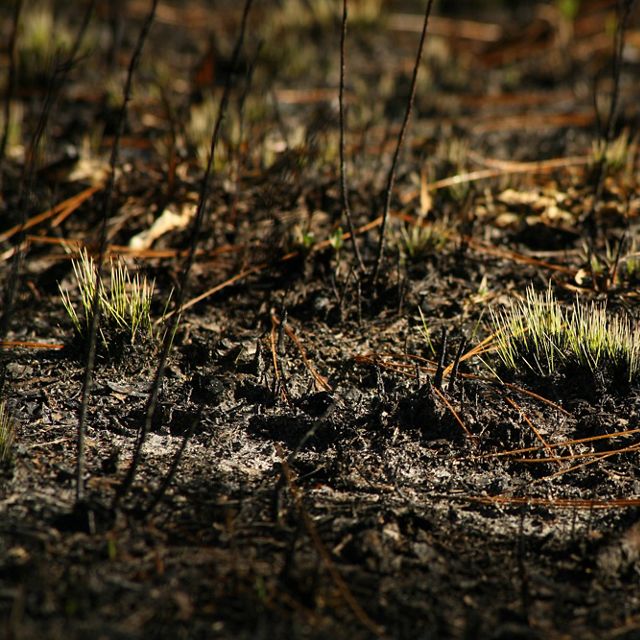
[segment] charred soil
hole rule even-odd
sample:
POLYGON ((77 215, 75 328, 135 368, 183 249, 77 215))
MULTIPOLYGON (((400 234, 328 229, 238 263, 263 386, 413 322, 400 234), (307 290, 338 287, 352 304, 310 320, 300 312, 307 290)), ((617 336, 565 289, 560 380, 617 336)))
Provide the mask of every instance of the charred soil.
MULTIPOLYGON (((289 1, 254 7, 239 66, 229 69, 241 11, 234 3, 161 2, 133 81, 107 231, 108 251, 154 283, 152 335, 132 342, 105 324, 100 334, 88 413, 86 497, 76 504, 77 429, 87 350, 60 299, 59 284, 81 310, 71 262, 83 247, 95 252, 124 73, 148 8, 143 2, 124 3, 115 17, 102 2, 87 31, 85 44, 56 95, 35 162, 27 151, 46 97, 52 67, 31 69, 26 26, 17 41, 18 78, 11 104, 14 124, 2 167, 0 214, 0 276, 5 292, 11 288, 15 251, 22 246, 17 292, 2 350, 3 396, 16 436, 0 471, 0 613, 8 638, 75 638, 636 638, 640 632, 640 432, 639 383, 575 364, 543 375, 526 361, 508 370, 496 355, 491 311, 507 307, 531 285, 543 293, 550 283, 560 303, 607 304, 607 310, 639 322, 637 235, 640 204, 637 155, 639 23, 633 12, 627 21, 619 87, 611 73, 617 3, 581 1, 576 16, 562 3, 484 3, 462 16, 440 2, 428 33, 410 129, 400 157, 380 275, 372 281, 389 166, 408 95, 423 3, 352 2, 347 42, 347 191, 364 272, 354 254, 340 196, 338 95, 341 14, 333 3, 289 1), (187 252, 213 123, 229 72, 232 88, 185 303, 160 388, 159 399, 132 488, 113 506, 140 437, 166 325, 187 252), (620 95, 608 155, 599 165, 593 94, 602 120, 615 90, 620 95)), ((58 5, 56 33, 77 32, 81 20, 58 5)), ((0 8, 2 34, 11 37, 12 13, 0 8)), ((22 24, 35 19, 24 3, 22 24)))

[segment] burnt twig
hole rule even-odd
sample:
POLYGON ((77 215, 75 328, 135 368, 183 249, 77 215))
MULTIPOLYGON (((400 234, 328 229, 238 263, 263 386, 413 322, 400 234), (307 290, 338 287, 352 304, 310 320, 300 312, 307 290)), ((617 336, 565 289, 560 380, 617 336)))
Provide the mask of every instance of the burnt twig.
POLYGON ((123 101, 119 112, 116 131, 112 145, 109 166, 109 174, 102 205, 99 233, 99 246, 96 271, 96 285, 91 307, 91 318, 88 339, 88 348, 79 414, 77 440, 76 498, 79 503, 84 497, 85 449, 86 421, 91 390, 96 351, 97 335, 100 317, 99 293, 107 241, 107 225, 112 213, 116 174, 121 139, 124 132, 127 111, 132 92, 133 76, 138 65, 145 42, 155 17, 158 0, 152 0, 152 5, 140 32, 128 69, 123 94, 123 101))
POLYGON ((348 190, 348 185, 346 171, 346 151, 345 134, 346 120, 344 101, 344 90, 346 67, 346 61, 345 46, 347 30, 348 8, 348 0, 343 0, 343 10, 340 49, 340 69, 339 102, 340 140, 340 177, 341 193, 343 212, 346 219, 354 252, 360 271, 364 271, 364 266, 357 242, 349 201, 348 190))
MULTIPOLYGON (((142 449, 151 425, 157 406, 160 388, 163 379, 167 361, 181 314, 180 312, 185 299, 189 277, 195 258, 198 238, 204 222, 213 170, 214 153, 219 139, 222 122, 229 100, 233 75, 233 71, 227 77, 220 105, 212 134, 207 165, 201 184, 197 209, 192 227, 189 248, 179 281, 174 305, 175 309, 170 318, 151 389, 147 402, 145 420, 138 435, 132 460, 125 477, 117 490, 114 502, 114 509, 132 485, 142 457, 142 449)), ((243 12, 240 30, 232 56, 232 70, 236 70, 240 53, 244 40, 249 13, 253 0, 246 0, 243 12)))
POLYGON ((620 86, 620 80, 622 68, 625 33, 635 0, 618 0, 618 18, 616 31, 614 37, 614 49, 612 61, 612 72, 613 85, 609 107, 607 114, 606 123, 602 125, 596 102, 597 94, 597 89, 594 89, 594 99, 599 140, 601 145, 595 167, 595 190, 592 204, 584 219, 592 244, 597 235, 596 212, 602 198, 606 173, 606 164, 607 156, 614 133, 618 115, 620 86))
POLYGON ((440 389, 442 385, 445 363, 448 351, 448 332, 446 328, 442 328, 442 336, 441 345, 437 368, 434 378, 433 384, 436 389, 440 389))
POLYGON ((427 0, 422 31, 412 77, 410 92, 407 100, 407 104, 404 119, 399 134, 390 169, 388 173, 384 207, 378 245, 377 254, 373 270, 372 283, 376 284, 379 273, 383 256, 386 228, 390 210, 392 193, 395 182, 399 157, 413 109, 415 98, 418 72, 422 58, 430 13, 434 0, 427 0))
POLYGON ((144 511, 144 517, 148 517, 156 507, 162 500, 176 473, 187 445, 201 420, 202 410, 200 409, 197 414, 192 420, 187 430, 184 434, 181 444, 175 454, 169 469, 165 477, 153 498, 147 507, 144 511))
POLYGON ((19 21, 23 4, 22 0, 16 0, 14 6, 11 31, 8 43, 7 50, 9 65, 4 107, 4 121, 2 138, 0 142, 0 177, 2 174, 2 166, 4 159, 10 130, 11 120, 11 102, 15 93, 16 75, 16 47, 19 21))
MULTIPOLYGON (((13 255, 10 273, 3 293, 2 308, 2 315, 0 319, 0 342, 5 338, 9 330, 20 281, 20 274, 26 246, 24 242, 27 210, 30 203, 37 160, 37 151, 47 126, 49 116, 60 90, 63 86, 69 72, 74 64, 93 12, 96 0, 91 0, 84 15, 82 23, 69 54, 65 60, 54 67, 48 86, 47 92, 33 136, 29 145, 21 175, 17 208, 20 213, 20 228, 16 238, 16 249, 13 255)), ((20 10, 22 3, 18 2, 14 14, 14 29, 17 29, 20 10)), ((4 384, 4 363, 0 369, 0 390, 4 384)), ((12 51, 11 68, 15 68, 14 51, 12 51)), ((8 93, 12 93, 13 87, 9 86, 8 93)), ((15 51, 15 41, 11 46, 15 51)), ((7 96, 7 106, 11 96, 7 96)), ((8 128, 4 131, 8 136, 8 128)), ((2 143, 6 145, 4 138, 2 143)), ((17 36, 12 34, 12 38, 17 36)))
POLYGON ((463 354, 467 344, 467 339, 463 337, 458 347, 453 364, 449 382, 447 389, 448 393, 453 393, 458 373, 459 365, 463 354))

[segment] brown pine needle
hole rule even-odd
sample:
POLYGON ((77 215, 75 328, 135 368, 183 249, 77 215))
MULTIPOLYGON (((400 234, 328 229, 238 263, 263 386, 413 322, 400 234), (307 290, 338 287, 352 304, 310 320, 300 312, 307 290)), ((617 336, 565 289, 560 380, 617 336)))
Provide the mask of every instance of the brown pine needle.
POLYGON ((595 459, 584 462, 562 470, 533 482, 538 483, 545 481, 551 480, 571 472, 585 467, 615 455, 640 450, 640 443, 635 443, 635 444, 616 450, 595 454, 595 459))
POLYGON ((515 401, 508 397, 504 398, 511 406, 517 410, 534 433, 535 437, 539 440, 546 451, 547 451, 549 458, 553 459, 557 464, 561 464, 559 459, 555 455, 539 431, 524 411, 515 401))
MULTIPOLYGON (((579 156, 575 157, 558 158, 535 162, 521 162, 493 161, 494 168, 483 169, 462 173, 427 184, 426 189, 430 191, 434 191, 471 182, 508 175, 525 173, 540 174, 567 167, 588 165, 593 159, 589 156, 579 156)), ((402 203, 407 204, 420 196, 420 190, 414 189, 403 194, 402 203)))
POLYGON ((63 349, 65 345, 60 343, 45 343, 26 341, 0 341, 0 348, 5 349, 14 349, 18 348, 35 349, 51 349, 56 350, 63 349))
MULTIPOLYGON (((612 439, 620 437, 628 437, 640 432, 640 428, 622 431, 609 434, 602 434, 595 436, 577 439, 567 440, 556 443, 548 443, 548 447, 553 448, 569 447, 578 444, 584 444, 607 439, 612 439)), ((489 458, 502 457, 538 451, 541 447, 528 447, 477 456, 480 458, 489 458)))
POLYGON ((475 436, 471 433, 446 397, 440 390, 433 386, 432 389, 436 394, 443 402, 463 431, 470 440, 474 443, 476 442, 475 436))
MULTIPOLYGON (((286 335, 290 338, 297 348, 300 354, 302 360, 305 366, 316 383, 318 390, 323 390, 329 392, 333 391, 326 377, 319 374, 308 357, 305 349, 300 340, 289 324, 285 324, 285 329, 286 335)), ((280 326, 280 320, 273 314, 272 321, 278 326, 280 326)))
POLYGON ((484 504, 517 505, 521 505, 555 507, 577 509, 606 509, 632 507, 640 506, 640 498, 596 499, 554 498, 545 498, 529 496, 518 497, 514 496, 473 496, 463 497, 462 500, 484 504))
MULTIPOLYGON (((18 233, 34 227, 57 215, 62 217, 60 222, 77 210, 82 204, 103 187, 100 186, 92 186, 54 206, 46 211, 36 215, 24 223, 24 225, 20 224, 14 226, 1 234, 0 235, 0 242, 6 241, 18 233)), ((55 219, 53 225, 56 226, 55 219)))
POLYGON ((280 445, 276 443, 276 451, 281 460, 282 471, 294 503, 310 538, 327 571, 343 599, 355 617, 365 629, 377 637, 384 636, 385 630, 371 619, 356 599, 342 576, 336 567, 317 530, 312 519, 305 509, 292 471, 280 445))

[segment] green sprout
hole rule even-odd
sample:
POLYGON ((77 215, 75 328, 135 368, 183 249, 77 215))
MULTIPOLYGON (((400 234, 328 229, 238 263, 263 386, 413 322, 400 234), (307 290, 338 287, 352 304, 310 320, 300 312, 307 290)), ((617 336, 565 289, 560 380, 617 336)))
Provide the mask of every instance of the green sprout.
POLYGON ((295 224, 289 232, 288 244, 291 251, 299 251, 306 255, 311 251, 316 242, 315 234, 310 230, 302 226, 302 224, 295 224))
MULTIPOLYGON (((107 328, 117 331, 121 335, 125 334, 133 346, 138 337, 153 338, 154 334, 151 316, 151 307, 155 284, 139 274, 132 275, 123 261, 111 259, 106 279, 110 284, 105 286, 105 279, 101 280, 98 296, 98 303, 107 328)), ((74 276, 80 295, 79 311, 73 304, 68 290, 59 284, 62 301, 78 335, 85 336, 90 325, 93 302, 96 290, 96 269, 93 259, 83 249, 79 259, 72 262, 74 276)), ((106 344, 105 335, 101 336, 106 344)))
POLYGON ((640 328, 625 316, 607 313, 606 305, 597 303, 584 304, 577 299, 567 308, 559 304, 550 288, 544 293, 539 293, 529 286, 524 299, 515 301, 511 308, 492 312, 498 357, 506 369, 519 372, 523 366, 540 375, 548 376, 567 366, 577 365, 593 374, 604 369, 625 374, 628 382, 634 381, 640 373, 640 328))
POLYGON ((426 317, 419 306, 418 309, 421 321, 421 326, 419 327, 419 331, 430 352, 434 356, 436 355, 436 351, 433 343, 431 337, 431 331, 427 323, 426 317))
POLYGON ((330 245, 338 255, 344 245, 344 233, 341 227, 339 227, 333 231, 329 238, 330 245))
MULTIPOLYGON (((247 145, 248 136, 251 128, 264 122, 268 115, 264 100, 253 96, 248 96, 243 105, 242 113, 239 108, 227 110, 222 125, 221 135, 214 153, 214 170, 223 172, 228 169, 230 163, 242 149, 246 147, 246 153, 253 153, 257 151, 247 145)), ((202 102, 192 104, 189 109, 189 115, 184 128, 184 134, 187 145, 195 154, 200 165, 204 167, 208 161, 212 128, 217 119, 220 106, 220 100, 219 95, 212 92, 206 92, 202 102)))
POLYGON ((10 462, 13 456, 13 447, 15 440, 15 422, 7 409, 5 401, 0 401, 0 464, 4 464, 10 462))
MULTIPOLYGON (((196 151, 198 159, 202 166, 206 165, 210 151, 210 145, 211 129, 218 115, 219 104, 212 95, 207 95, 204 101, 200 104, 195 104, 190 107, 190 112, 186 127, 186 137, 188 142, 196 151)), ((215 150, 214 161, 214 168, 218 171, 222 171, 228 166, 230 151, 230 145, 226 139, 221 139, 215 150)), ((233 136, 239 136, 239 120, 235 117, 231 127, 233 136)))
MULTIPOLYGON (((464 174, 469 168, 469 145, 467 141, 454 136, 447 138, 439 143, 436 152, 436 156, 442 159, 444 165, 444 169, 447 175, 457 175, 464 174)), ((446 190, 450 198, 455 202, 461 203, 465 201, 470 192, 470 183, 465 181, 455 184, 451 184, 446 190)))

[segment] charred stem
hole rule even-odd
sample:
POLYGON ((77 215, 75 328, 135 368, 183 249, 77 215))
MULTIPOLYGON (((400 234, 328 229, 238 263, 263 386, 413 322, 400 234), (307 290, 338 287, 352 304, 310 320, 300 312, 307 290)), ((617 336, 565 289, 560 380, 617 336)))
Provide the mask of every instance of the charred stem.
POLYGON ((76 484, 76 503, 84 499, 85 449, 86 424, 95 364, 97 335, 100 319, 99 293, 107 242, 107 224, 112 212, 116 177, 116 168, 118 164, 120 144, 124 131, 128 106, 131 97, 134 73, 138 65, 145 42, 155 17, 158 0, 152 0, 152 5, 140 32, 128 69, 123 94, 123 101, 119 112, 116 131, 111 150, 108 179, 102 204, 101 219, 99 233, 99 246, 96 271, 96 285, 91 307, 91 316, 88 339, 88 348, 78 422, 76 484))
POLYGON ((218 113, 212 134, 207 165, 202 179, 196 213, 192 227, 189 249, 181 274, 175 300, 175 311, 170 318, 151 389, 147 401, 145 421, 138 435, 132 460, 125 477, 117 489, 113 504, 115 508, 131 487, 142 458, 142 449, 151 426, 156 409, 160 390, 168 358, 181 315, 180 311, 185 300, 190 273, 195 260, 198 238, 204 222, 211 184, 214 154, 218 143, 223 118, 226 112, 230 96, 233 73, 237 66, 247 27, 248 17, 252 4, 252 0, 245 1, 240 30, 232 56, 232 72, 227 77, 218 113))
POLYGON ((379 274, 384 252, 386 229, 390 211, 392 194, 396 178, 398 161, 412 113, 416 94, 417 78, 423 53, 429 18, 434 0, 427 0, 422 31, 412 77, 410 92, 407 101, 404 119, 400 129, 390 169, 388 173, 382 222, 380 229, 377 253, 373 269, 372 284, 376 284, 379 274))

